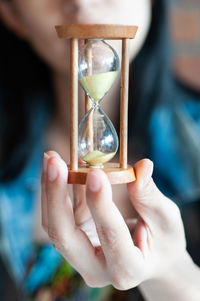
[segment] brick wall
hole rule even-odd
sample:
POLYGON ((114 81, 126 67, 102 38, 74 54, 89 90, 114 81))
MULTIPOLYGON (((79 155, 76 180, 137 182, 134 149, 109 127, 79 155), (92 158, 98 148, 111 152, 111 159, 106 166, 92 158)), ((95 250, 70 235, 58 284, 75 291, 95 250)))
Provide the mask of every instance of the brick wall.
POLYGON ((171 32, 174 43, 174 66, 176 74, 183 80, 185 81, 193 87, 200 91, 200 0, 170 0, 170 16, 171 32))

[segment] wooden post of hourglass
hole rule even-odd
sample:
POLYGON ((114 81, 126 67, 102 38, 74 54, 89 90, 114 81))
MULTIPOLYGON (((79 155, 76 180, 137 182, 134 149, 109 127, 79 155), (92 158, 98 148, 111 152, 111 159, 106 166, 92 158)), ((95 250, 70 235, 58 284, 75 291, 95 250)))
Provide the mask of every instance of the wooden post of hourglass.
MULTIPOLYGON (((87 129, 87 138, 91 143, 89 147, 89 151, 92 152, 93 150, 93 123, 92 125, 93 112, 91 112, 89 118, 88 116, 87 129)), ((87 76, 91 76, 92 74, 92 50, 89 48, 86 53, 86 60, 88 64, 88 72, 87 76)), ((85 114, 91 109, 92 105, 92 103, 88 95, 85 92, 85 114)), ((87 44, 89 40, 87 38, 85 41, 85 44, 87 44)))
POLYGON ((71 39, 70 48, 71 65, 70 68, 71 73, 70 90, 70 102, 71 112, 70 117, 71 115, 70 126, 71 130, 70 135, 70 169, 75 171, 78 170, 78 39, 74 38, 71 39))
POLYGON ((121 74, 121 91, 120 112, 120 167, 123 168, 127 168, 127 163, 128 141, 128 100, 129 78, 129 40, 127 39, 122 39, 122 53, 121 74))
MULTIPOLYGON (((70 96, 71 94, 71 114, 70 133, 71 137, 70 156, 70 165, 68 182, 72 184, 85 184, 86 182, 87 174, 90 169, 87 165, 78 166, 78 39, 93 39, 118 40, 122 40, 122 61, 121 84, 120 120, 120 163, 106 163, 103 169, 112 184, 128 183, 136 179, 132 167, 127 164, 127 147, 128 125, 128 89, 129 67, 128 44, 129 39, 134 39, 138 28, 137 26, 112 25, 94 24, 96 25, 88 24, 70 24, 64 25, 56 26, 57 35, 61 38, 66 38, 71 40, 70 46, 71 50, 71 83, 70 87, 71 91, 70 96)), ((86 98, 87 107, 86 110, 88 110, 88 98, 86 98)), ((90 55, 88 52, 88 58, 90 55)))
MULTIPOLYGON (((86 54, 86 58, 89 68, 88 67, 88 72, 87 76, 93 75, 92 74, 92 65, 91 67, 92 61, 92 54, 91 49, 88 49, 86 54)), ((88 95, 85 92, 85 114, 89 111, 92 106, 91 101, 88 95)), ((87 38, 85 41, 85 44, 87 44, 89 40, 87 38)))

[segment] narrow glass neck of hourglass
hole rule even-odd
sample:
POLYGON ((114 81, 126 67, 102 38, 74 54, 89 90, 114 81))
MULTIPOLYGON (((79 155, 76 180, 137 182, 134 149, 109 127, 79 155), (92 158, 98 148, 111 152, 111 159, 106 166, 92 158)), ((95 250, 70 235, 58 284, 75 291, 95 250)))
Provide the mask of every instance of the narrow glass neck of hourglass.
POLYGON ((95 107, 99 107, 100 105, 101 100, 102 102, 103 97, 99 100, 97 101, 90 97, 90 99, 92 103, 92 107, 94 108, 95 107))

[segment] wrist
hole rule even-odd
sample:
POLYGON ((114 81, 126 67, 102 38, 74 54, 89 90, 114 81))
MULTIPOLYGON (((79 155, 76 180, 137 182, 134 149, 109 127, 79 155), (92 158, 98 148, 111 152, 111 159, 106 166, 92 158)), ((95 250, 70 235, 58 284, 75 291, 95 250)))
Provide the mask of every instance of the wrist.
MULTIPOLYGON (((157 281, 164 282, 168 281, 173 278, 183 273, 187 272, 187 269, 191 269, 194 265, 194 263, 191 257, 187 251, 185 249, 184 252, 182 254, 178 254, 177 258, 168 266, 166 270, 162 272, 163 273, 151 280, 157 281)), ((150 279, 149 281, 151 281, 150 279)))
POLYGON ((154 300, 154 301, 163 299, 163 301, 168 300, 175 301, 173 300, 179 301, 179 300, 183 301, 188 300, 199 300, 199 290, 200 281, 196 279, 200 279, 200 272, 198 267, 194 263, 187 251, 183 251, 185 252, 166 270, 162 274, 154 278, 149 279, 144 282, 140 284, 139 288, 144 296, 146 301, 147 300, 149 301, 154 300))

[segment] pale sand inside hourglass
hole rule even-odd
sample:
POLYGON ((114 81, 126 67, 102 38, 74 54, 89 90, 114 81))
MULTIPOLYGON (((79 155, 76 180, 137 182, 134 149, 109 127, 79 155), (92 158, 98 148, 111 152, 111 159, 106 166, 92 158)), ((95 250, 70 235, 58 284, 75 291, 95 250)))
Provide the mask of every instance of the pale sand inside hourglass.
MULTIPOLYGON (((116 78, 118 71, 109 71, 111 72, 107 72, 83 77, 79 80, 83 88, 96 103, 103 98, 106 93, 111 87, 116 78)), ((82 159, 86 162, 91 166, 102 167, 102 163, 103 164, 109 161, 114 157, 115 153, 116 152, 108 153, 104 153, 100 151, 96 150, 95 150, 88 152, 82 159)))
POLYGON ((109 71, 111 72, 107 72, 93 75, 89 76, 82 77, 79 81, 82 86, 86 92, 88 92, 90 97, 96 102, 97 102, 103 98, 106 93, 110 89, 116 78, 118 71, 109 71))
POLYGON ((106 154, 100 151, 96 150, 90 152, 82 158, 82 159, 90 165, 93 166, 100 166, 101 168, 102 164, 103 164, 109 161, 114 157, 115 153, 115 152, 110 153, 106 154))

